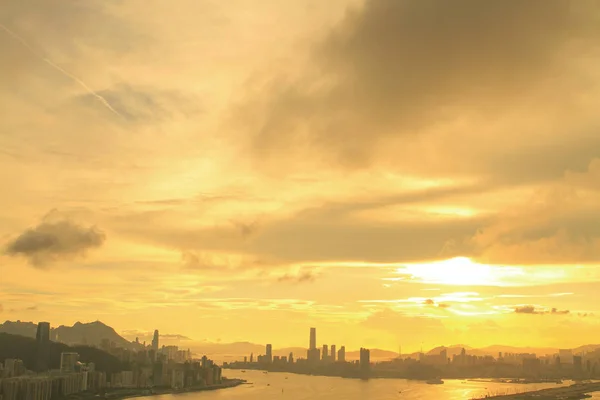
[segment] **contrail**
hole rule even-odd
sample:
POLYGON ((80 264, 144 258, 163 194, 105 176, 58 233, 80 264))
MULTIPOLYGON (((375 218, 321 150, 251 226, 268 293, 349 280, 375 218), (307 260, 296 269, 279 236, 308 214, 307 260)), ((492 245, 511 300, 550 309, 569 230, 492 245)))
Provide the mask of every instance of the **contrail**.
POLYGON ((14 39, 20 43, 34 55, 39 58, 47 64, 64 75, 68 77, 78 84, 90 94, 94 96, 97 99, 107 108, 112 112, 122 118, 122 115, 115 110, 106 99, 90 88, 87 84, 77 77, 62 68, 49 59, 45 57, 38 54, 33 47, 26 42, 23 38, 8 28, 4 25, 0 23, 0 28, 2 29, 14 39))

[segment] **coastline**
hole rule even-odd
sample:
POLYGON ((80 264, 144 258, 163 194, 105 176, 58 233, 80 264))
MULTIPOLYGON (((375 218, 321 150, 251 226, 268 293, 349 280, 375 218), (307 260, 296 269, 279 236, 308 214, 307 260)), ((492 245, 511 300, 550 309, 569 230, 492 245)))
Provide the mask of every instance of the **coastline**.
POLYGON ((103 396, 98 397, 95 394, 87 396, 77 396, 77 399, 85 400, 90 399, 120 400, 133 398, 157 396, 162 395, 188 393, 204 391, 208 391, 232 388, 248 383, 243 379, 227 379, 225 378, 222 383, 208 386, 199 386, 180 389, 149 389, 145 388, 141 389, 133 389, 129 391, 121 393, 117 392, 107 393, 103 396))
POLYGON ((528 400, 532 399, 541 400, 555 400, 562 399, 577 400, 591 397, 589 393, 600 391, 600 382, 595 382, 593 383, 582 383, 556 388, 545 389, 515 394, 491 396, 487 396, 470 400, 486 400, 493 399, 516 400, 528 400))

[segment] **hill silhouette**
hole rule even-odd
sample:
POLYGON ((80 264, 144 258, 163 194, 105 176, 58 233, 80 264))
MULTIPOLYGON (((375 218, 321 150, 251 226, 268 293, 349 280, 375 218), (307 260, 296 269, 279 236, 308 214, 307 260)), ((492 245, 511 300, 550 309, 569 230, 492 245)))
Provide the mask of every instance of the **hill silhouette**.
MULTIPOLYGON (((85 363, 92 362, 96 365, 96 370, 110 373, 122 371, 122 363, 114 356, 96 348, 85 346, 68 346, 62 343, 50 342, 49 349, 49 362, 48 366, 51 370, 60 368, 60 357, 62 352, 75 352, 79 354, 81 362, 85 363)), ((37 343, 35 339, 30 338, 20 335, 16 335, 5 333, 0 333, 0 362, 4 362, 5 359, 15 358, 23 361, 27 369, 34 370, 36 365, 37 343)))
MULTIPOLYGON (((100 346, 103 339, 107 339, 118 347, 129 349, 139 348, 140 346, 127 340, 121 336, 111 327, 99 321, 87 323, 76 322, 73 326, 68 326, 62 325, 51 329, 50 338, 54 341, 64 343, 68 345, 81 345, 100 346)), ((0 325, 0 332, 28 337, 35 338, 37 329, 37 324, 32 322, 12 321, 7 321, 0 325)))

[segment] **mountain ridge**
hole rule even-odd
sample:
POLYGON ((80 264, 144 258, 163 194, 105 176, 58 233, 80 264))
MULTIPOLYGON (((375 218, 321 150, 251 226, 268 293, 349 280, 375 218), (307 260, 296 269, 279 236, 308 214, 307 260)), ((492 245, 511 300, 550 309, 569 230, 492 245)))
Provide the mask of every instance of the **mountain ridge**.
MULTIPOLYGON (((107 339, 120 347, 131 349, 142 348, 141 344, 129 341, 120 335, 111 327, 98 320, 86 324, 78 321, 71 326, 62 325, 51 329, 51 339, 69 345, 85 345, 100 346, 102 339, 107 339)), ((497 357, 499 353, 533 353, 539 356, 558 353, 559 348, 549 347, 514 346, 496 344, 477 348, 462 344, 455 344, 448 346, 438 346, 424 352, 425 354, 432 355, 438 354, 445 348, 449 357, 459 354, 464 347, 468 354, 480 356, 490 355, 497 357)), ((252 352, 255 357, 265 352, 265 345, 244 341, 228 343, 201 341, 192 341, 187 345, 197 354, 218 354, 238 357, 249 356, 252 352)), ((0 325, 0 332, 34 338, 36 334, 37 324, 32 322, 14 321, 7 321, 0 325)), ((293 347, 273 348, 273 356, 286 356, 293 352, 295 358, 306 358, 306 348, 295 346, 293 347)), ((378 360, 396 358, 399 353, 385 349, 371 348, 371 359, 378 360)), ((600 349, 600 344, 587 344, 570 349, 575 353, 588 352, 600 349)), ((359 358, 359 350, 347 350, 346 357, 351 360, 359 358)), ((402 353, 402 357, 409 357, 418 358, 420 352, 402 353)))
MULTIPOLYGON (((50 330, 50 339, 54 341, 70 345, 89 345, 99 347, 105 338, 119 347, 130 349, 142 348, 140 345, 129 341, 121 336, 111 327, 98 320, 87 323, 83 323, 78 321, 72 326, 61 325, 50 330)), ((36 338, 37 328, 37 323, 19 321, 7 321, 0 325, 0 333, 4 333, 32 338, 36 338)))

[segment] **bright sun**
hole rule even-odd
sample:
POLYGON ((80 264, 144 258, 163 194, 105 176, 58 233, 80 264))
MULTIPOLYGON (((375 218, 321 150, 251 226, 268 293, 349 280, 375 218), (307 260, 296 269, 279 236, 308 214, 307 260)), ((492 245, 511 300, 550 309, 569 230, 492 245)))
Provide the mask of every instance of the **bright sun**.
POLYGON ((412 264, 399 269, 397 273, 406 274, 423 281, 427 283, 451 285, 500 285, 501 281, 505 274, 500 270, 495 270, 490 266, 475 263, 468 258, 464 257, 456 257, 456 258, 428 264, 412 264))

